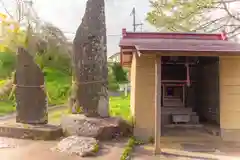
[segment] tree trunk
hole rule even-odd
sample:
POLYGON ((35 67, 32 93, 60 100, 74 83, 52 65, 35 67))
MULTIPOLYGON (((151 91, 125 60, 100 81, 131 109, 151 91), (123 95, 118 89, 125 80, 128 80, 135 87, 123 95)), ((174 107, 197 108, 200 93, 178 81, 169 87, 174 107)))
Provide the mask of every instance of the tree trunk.
POLYGON ((84 112, 85 116, 98 116, 98 105, 105 105, 104 109, 105 108, 108 112, 108 101, 107 82, 108 70, 107 66, 106 43, 106 36, 105 13, 105 7, 104 0, 88 0, 87 2, 85 14, 79 27, 76 33, 73 46, 73 61, 76 79, 78 87, 77 94, 77 99, 84 112), (101 98, 99 97, 104 97, 104 104, 103 101, 99 102, 101 98))

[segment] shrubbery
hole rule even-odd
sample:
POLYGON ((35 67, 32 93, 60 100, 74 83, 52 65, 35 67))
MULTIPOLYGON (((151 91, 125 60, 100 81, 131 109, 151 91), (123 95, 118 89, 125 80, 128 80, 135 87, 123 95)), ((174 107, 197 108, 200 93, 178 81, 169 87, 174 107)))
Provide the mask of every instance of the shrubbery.
MULTIPOLYGON (((36 62, 43 70, 45 77, 46 86, 49 98, 49 104, 57 104, 66 102, 67 98, 68 98, 71 87, 72 70, 71 65, 71 60, 69 55, 50 52, 39 55, 34 58, 36 62)), ((15 69, 16 63, 16 54, 9 52, 2 52, 0 55, 0 79, 4 80, 10 77, 15 69)), ((119 83, 127 81, 126 73, 119 64, 113 64, 109 66, 108 85, 109 90, 116 91, 119 89, 119 83)))
POLYGON ((127 73, 122 67, 119 63, 112 63, 114 64, 109 64, 108 70, 109 68, 108 81, 108 89, 112 91, 116 91, 119 90, 119 84, 124 83, 125 83, 129 80, 127 78, 127 73))
POLYGON ((10 52, 0 52, 0 79, 6 79, 6 78, 11 76, 11 74, 15 69, 16 61, 15 54, 10 52))
MULTIPOLYGON (((67 100, 69 94, 71 83, 71 63, 70 58, 66 55, 55 54, 55 56, 52 52, 51 54, 44 54, 43 56, 39 56, 37 60, 43 70, 45 77, 46 86, 49 98, 49 103, 52 104, 56 104, 65 103, 67 100)), ((15 70, 16 59, 16 55, 12 53, 11 53, 3 52, 5 53, 0 53, 0 70, 1 70, 0 75, 1 83, 3 84, 5 78, 5 80, 11 76, 13 71, 15 70)), ((14 99, 11 100, 14 101, 14 99)), ((7 95, 6 98, 8 97, 7 95)))

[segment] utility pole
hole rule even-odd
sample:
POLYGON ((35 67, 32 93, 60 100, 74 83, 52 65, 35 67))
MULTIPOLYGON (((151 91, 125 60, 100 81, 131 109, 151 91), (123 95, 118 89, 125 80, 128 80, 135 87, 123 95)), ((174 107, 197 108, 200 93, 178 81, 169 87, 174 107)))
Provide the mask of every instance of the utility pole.
POLYGON ((136 28, 139 26, 141 26, 141 29, 143 24, 144 23, 138 23, 137 25, 136 20, 136 11, 135 7, 134 7, 131 13, 131 16, 133 16, 133 31, 136 32, 136 28))

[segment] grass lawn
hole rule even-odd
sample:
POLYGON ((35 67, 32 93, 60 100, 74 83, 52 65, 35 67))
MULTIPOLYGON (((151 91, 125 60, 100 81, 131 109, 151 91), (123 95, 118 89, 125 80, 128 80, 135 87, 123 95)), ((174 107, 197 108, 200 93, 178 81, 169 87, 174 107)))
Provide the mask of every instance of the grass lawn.
MULTIPOLYGON (((110 106, 109 111, 111 116, 117 116, 121 117, 126 120, 131 121, 130 110, 130 97, 110 97, 110 106)), ((49 121, 50 123, 59 124, 60 122, 61 117, 64 115, 69 114, 69 110, 68 108, 65 108, 55 111, 49 113, 49 121)))
POLYGON ((71 89, 71 85, 72 77, 69 75, 60 71, 54 70, 47 68, 45 69, 44 69, 46 85, 46 87, 49 97, 49 104, 62 104, 66 102, 68 98, 70 87, 71 89))
MULTIPOLYGON (((128 121, 131 121, 130 110, 130 97, 125 97, 121 96, 123 97, 110 97, 110 104, 109 111, 111 116, 118 116, 128 121)), ((61 117, 64 115, 69 114, 69 109, 67 108, 61 108, 61 109, 54 111, 50 112, 49 115, 49 122, 55 124, 59 124, 60 122, 61 117)), ((0 116, 1 116, 14 112, 16 108, 14 106, 12 103, 13 102, 0 102, 0 116)))
MULTIPOLYGON (((46 87, 49 97, 48 101, 50 105, 54 104, 52 105, 62 104, 66 102, 68 98, 68 94, 70 89, 71 80, 71 76, 64 73, 60 71, 47 68, 44 70, 45 77, 46 87)), ((6 96, 5 102, 0 101, 0 116, 3 115, 10 113, 14 111, 15 111, 14 102, 9 101, 7 100, 8 96, 6 96)), ((5 84, 7 80, 0 80, 0 87, 4 85, 5 84)))
POLYGON ((58 110, 57 110, 49 113, 49 123, 54 124, 59 124, 62 116, 68 114, 69 114, 69 109, 67 108, 63 108, 58 110))
POLYGON ((5 114, 13 113, 14 112, 16 108, 12 103, 13 102, 6 102, 0 101, 0 116, 7 115, 5 114))
MULTIPOLYGON (((48 102, 49 100, 49 104, 61 104, 66 103, 71 85, 71 76, 64 73, 60 71, 51 69, 49 68, 45 68, 44 71, 45 77, 46 87, 49 97, 48 102)), ((127 120, 131 121, 130 110, 130 97, 125 97, 121 96, 123 97, 110 97, 110 106, 109 111, 111 116, 119 116, 127 120)), ((14 112, 15 111, 14 102, 8 101, 6 102, 0 102, 0 116, 3 115, 14 112)), ((50 122, 59 122, 60 119, 63 114, 67 114, 68 113, 68 109, 60 109, 62 110, 55 111, 51 113, 49 113, 49 118, 50 122)), ((0 80, 0 87, 7 81, 5 80, 0 80)))
POLYGON ((130 96, 126 97, 123 96, 119 97, 110 97, 109 103, 110 101, 110 106, 109 111, 111 116, 117 116, 121 117, 126 120, 131 121, 132 119, 130 112, 130 96))

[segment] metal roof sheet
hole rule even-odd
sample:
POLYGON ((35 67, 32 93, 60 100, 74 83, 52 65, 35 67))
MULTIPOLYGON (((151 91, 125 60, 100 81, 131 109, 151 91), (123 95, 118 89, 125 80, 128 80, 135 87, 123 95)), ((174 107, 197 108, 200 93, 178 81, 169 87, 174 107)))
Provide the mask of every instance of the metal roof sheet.
POLYGON ((126 47, 131 47, 135 48, 140 51, 201 51, 220 52, 240 52, 240 44, 235 42, 220 40, 209 40, 189 39, 142 39, 144 38, 139 39, 123 38, 120 42, 119 46, 123 48, 126 47))

